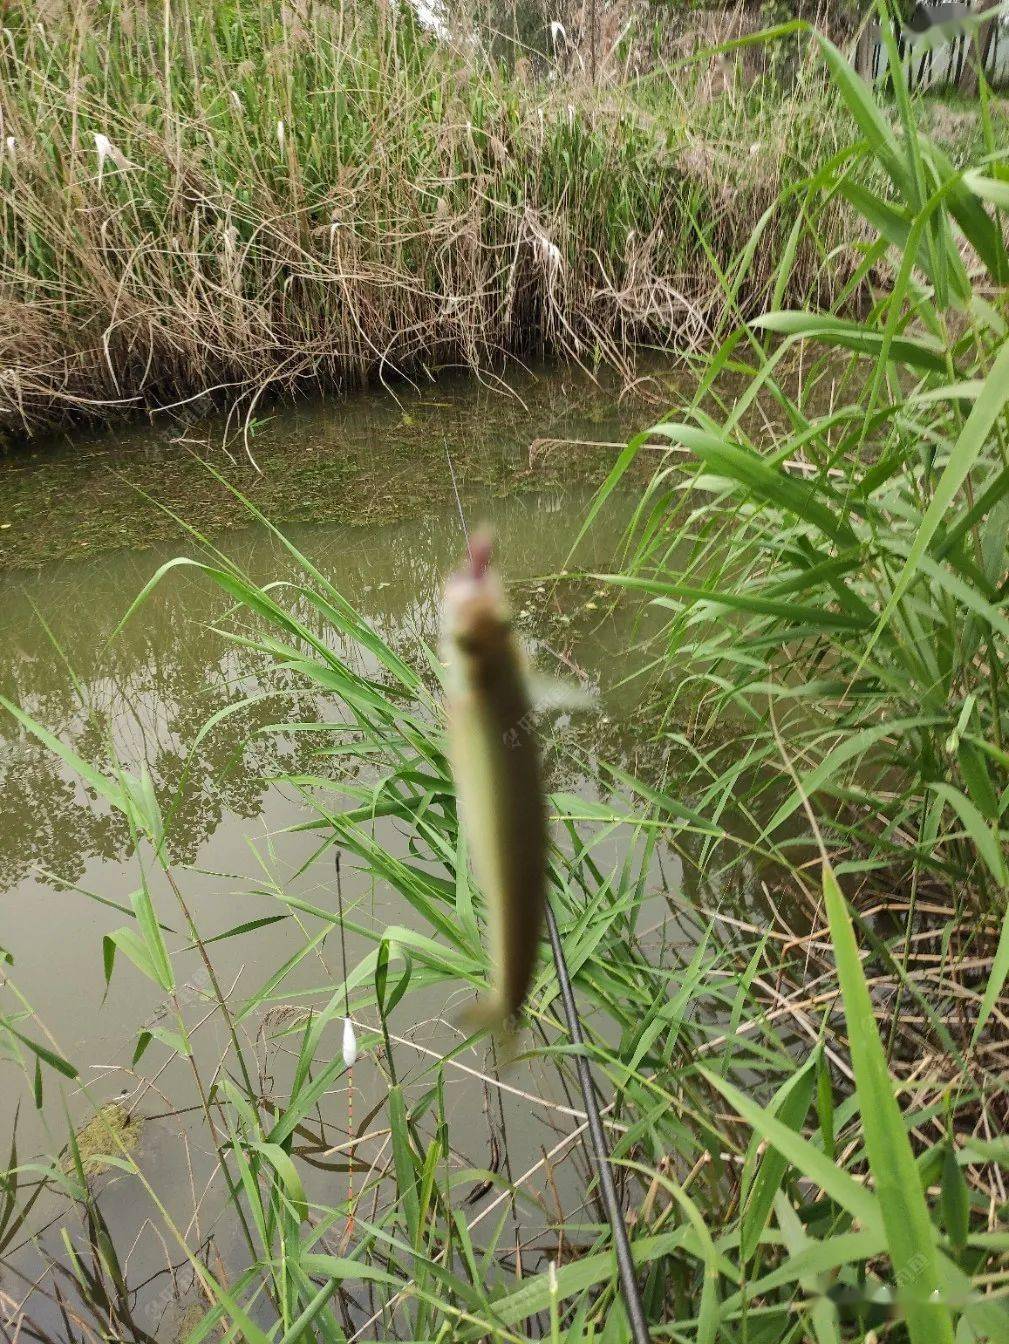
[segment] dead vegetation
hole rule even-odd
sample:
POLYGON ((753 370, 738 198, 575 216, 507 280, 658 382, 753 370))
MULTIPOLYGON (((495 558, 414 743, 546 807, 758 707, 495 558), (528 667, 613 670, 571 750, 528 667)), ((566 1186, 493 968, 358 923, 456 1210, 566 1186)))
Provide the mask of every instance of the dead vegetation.
MULTIPOLYGON (((675 79, 632 80, 618 59, 627 23, 606 31, 593 80, 575 31, 537 61, 495 63, 473 43, 443 41, 397 6, 299 11, 277 0, 241 0, 226 11, 173 6, 169 27, 128 0, 98 0, 45 23, 12 9, 0 54, 2 260, 0 264, 0 424, 16 436, 58 424, 168 407, 178 414, 207 410, 209 398, 253 413, 263 397, 352 387, 450 365, 487 369, 509 356, 553 355, 629 370, 634 345, 693 346, 708 340, 725 311, 719 276, 805 159, 803 140, 824 130, 804 87, 787 94, 753 91, 749 77, 714 86, 707 68, 680 67, 675 79)), ((751 256, 739 303, 753 309, 771 281, 771 235, 751 256)), ((794 286, 833 290, 838 278, 814 253, 796 259, 794 286)), ((782 204, 783 229, 795 205, 782 204)))

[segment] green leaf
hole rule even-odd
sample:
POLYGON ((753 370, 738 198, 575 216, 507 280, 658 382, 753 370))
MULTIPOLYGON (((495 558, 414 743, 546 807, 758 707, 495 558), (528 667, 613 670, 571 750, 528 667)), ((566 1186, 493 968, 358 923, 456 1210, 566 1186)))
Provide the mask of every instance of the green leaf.
POLYGON ((764 315, 755 320, 753 326, 793 339, 816 339, 827 345, 846 349, 876 359, 886 350, 890 360, 930 372, 947 373, 947 352, 944 346, 932 338, 897 336, 887 343, 885 333, 859 322, 793 310, 785 310, 764 315))
POLYGON ((950 506, 974 465, 1009 397, 1009 341, 1005 341, 985 381, 984 389, 976 401, 953 448, 930 503, 872 637, 862 657, 863 665, 882 630, 886 627, 915 574, 919 564, 937 531, 945 519, 950 506))
MULTIPOLYGON (((556 1296, 559 1301, 582 1292, 601 1282, 616 1281, 616 1263, 612 1249, 599 1253, 585 1256, 556 1270, 556 1296)), ((494 1319, 506 1326, 517 1324, 549 1307, 552 1294, 549 1274, 543 1273, 527 1280, 519 1287, 493 1303, 494 1319)), ((631 1252, 636 1266, 642 1266, 677 1250, 689 1239, 693 1241, 692 1229, 685 1225, 670 1233, 650 1238, 643 1238, 631 1243, 631 1252)))
POLYGON ((0 1028, 4 1029, 19 1040, 41 1060, 67 1078, 76 1079, 79 1075, 75 1066, 61 1056, 22 1033, 9 1022, 6 1018, 0 1017, 0 1028))
POLYGON ((965 187, 979 198, 993 203, 1009 210, 1009 182, 987 176, 977 170, 969 170, 963 174, 962 180, 965 187))
POLYGON ((640 450, 650 435, 646 432, 633 437, 620 453, 606 480, 597 492, 583 524, 571 546, 565 561, 565 568, 569 565, 574 554, 609 497, 632 465, 640 450))
POLYGON ((1002 191, 1009 200, 1009 185, 971 171, 959 176, 948 156, 931 142, 926 150, 946 179, 946 201, 948 209, 966 239, 973 247, 986 266, 993 281, 999 285, 1005 285, 1009 279, 1009 257, 1002 231, 981 203, 985 200, 1005 204, 995 199, 991 191, 1002 191))
POLYGON ((420 1231, 419 1200, 415 1167, 404 1098, 401 1087, 396 1083, 389 1088, 388 1103, 396 1182, 405 1215, 409 1239, 412 1245, 417 1245, 420 1231))
MULTIPOLYGON (((323 928, 316 933, 303 945, 251 995, 239 1008, 235 1014, 235 1022, 241 1022, 268 1000, 281 983, 286 979, 293 969, 305 959, 329 934, 329 928, 323 928)), ((288 903, 296 906, 297 901, 292 898, 288 903)))
POLYGON ((132 929, 124 927, 114 931, 103 939, 103 961, 110 974, 113 966, 116 951, 122 951, 140 972, 159 986, 162 982, 158 971, 151 959, 148 949, 141 937, 132 929))
POLYGON ((743 593, 728 593, 712 589, 697 588, 673 582, 645 579, 629 575, 601 574, 592 577, 617 586, 645 592, 661 598, 674 597, 690 602, 705 602, 717 607, 757 614, 764 614, 794 623, 804 624, 825 629, 864 630, 866 623, 862 619, 823 608, 794 603, 743 593))
POLYGON ((950 1310, 940 1302, 941 1282, 934 1234, 919 1179, 907 1130, 896 1098, 845 900, 829 862, 823 861, 823 891, 841 988, 867 1156, 875 1185, 893 1269, 912 1344, 954 1344, 950 1310))
POLYGON ((958 742, 958 755, 961 773, 972 801, 980 812, 988 822, 995 822, 998 817, 998 799, 987 766, 984 756, 972 742, 961 736, 958 742))
POLYGON ((840 544, 851 545, 855 538, 845 510, 838 507, 840 501, 831 488, 814 478, 799 480, 788 475, 778 461, 766 459, 749 447, 686 423, 670 422, 659 425, 652 431, 689 450, 713 473, 726 480, 736 482, 765 502, 788 511, 840 544))
POLYGON ((97 770, 89 763, 80 757, 40 724, 0 694, 0 706, 6 709, 29 731, 33 734, 75 771, 86 784, 124 813, 129 813, 129 803, 120 785, 97 770))
MULTIPOLYGON (((772 1147, 767 1149, 747 1190, 749 1172, 744 1168, 744 1201, 740 1230, 740 1256, 747 1262, 753 1257, 771 1213, 775 1197, 787 1170, 787 1158, 777 1149, 772 1147)), ((779 1121, 795 1131, 800 1130, 807 1114, 812 1097, 818 1058, 818 1054, 812 1056, 805 1066, 782 1086, 769 1109, 779 1121)), ((752 1149, 751 1166, 756 1153, 752 1149)))
POLYGON ((145 834, 156 849, 160 848, 164 838, 163 819, 149 772, 145 768, 138 778, 125 769, 119 772, 124 794, 129 804, 134 822, 138 830, 145 834))
POLYGON ((821 1049, 817 1058, 817 1104, 819 1123, 825 1153, 833 1160, 835 1154, 835 1132, 833 1091, 830 1073, 830 1068, 825 1052, 821 1049))
POLYGON ((865 138, 870 150, 887 173, 904 205, 914 206, 907 171, 894 133, 880 110, 873 91, 855 70, 845 55, 823 34, 814 30, 815 37, 825 58, 835 85, 865 138))
POLYGON ((876 1198, 870 1191, 832 1161, 819 1149, 750 1098, 733 1084, 702 1066, 699 1071, 709 1084, 722 1094, 749 1125, 780 1152, 804 1176, 815 1183, 837 1204, 870 1230, 881 1227, 881 1216, 876 1198))
POLYGON ((202 946, 207 947, 214 943, 242 935, 287 920, 289 916, 281 914, 260 917, 240 923, 214 936, 202 939, 202 946))
POLYGON ((952 1243, 957 1252, 962 1252, 966 1245, 969 1229, 969 1193, 963 1173, 957 1161, 954 1145, 950 1142, 945 1145, 943 1159, 941 1193, 941 1205, 943 1221, 952 1243))
POLYGON ((301 1264, 306 1273, 319 1276, 325 1276, 338 1282, 369 1281, 386 1284, 395 1287, 401 1286, 399 1280, 385 1270, 375 1266, 348 1258, 319 1253, 308 1253, 301 1256, 301 1264))
POLYGON ((1005 860, 997 830, 987 823, 973 802, 951 784, 941 781, 929 783, 928 787, 953 807, 972 842, 996 881, 1003 890, 1009 885, 1005 860))
POLYGON ((158 1040, 174 1053, 178 1054, 184 1058, 191 1058, 192 1051, 188 1040, 185 1035, 159 1026, 154 1026, 145 1029, 139 1034, 132 1061, 133 1067, 137 1064, 147 1049, 152 1039, 158 1040))
POLYGON ((154 910, 150 893, 145 883, 141 888, 131 894, 131 902, 139 925, 141 936, 156 978, 163 989, 170 993, 174 991, 175 983, 173 968, 154 910))
POLYGON ((897 719, 875 725, 857 732, 843 734, 840 740, 814 768, 800 776, 797 784, 766 825, 765 835, 771 833, 818 791, 831 782, 836 774, 849 762, 861 757, 874 746, 888 738, 898 743, 911 732, 929 724, 941 722, 940 718, 918 718, 897 719))
POLYGON ((105 992, 103 999, 107 996, 110 983, 114 968, 116 945, 114 940, 106 935, 102 940, 103 974, 104 974, 105 992))
POLYGON ((307 1218, 308 1210, 307 1200, 301 1179, 293 1160, 286 1150, 277 1143, 267 1142, 253 1142, 248 1145, 249 1149, 260 1154, 275 1170, 288 1200, 299 1221, 303 1221, 307 1218))
POLYGON ((972 1037, 972 1046, 976 1045, 1009 976, 1009 907, 1004 914, 1000 935, 986 989, 979 1008, 977 1020, 972 1037))

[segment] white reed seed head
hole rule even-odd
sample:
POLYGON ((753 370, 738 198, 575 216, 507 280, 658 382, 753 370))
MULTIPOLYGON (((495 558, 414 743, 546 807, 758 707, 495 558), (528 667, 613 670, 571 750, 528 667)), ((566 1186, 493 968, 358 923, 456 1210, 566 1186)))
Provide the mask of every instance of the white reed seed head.
POLYGON ((536 245, 547 268, 552 273, 563 269, 563 256, 557 245, 543 235, 538 235, 536 239, 536 245))
POLYGON ((108 137, 101 133, 94 133, 94 140, 99 162, 99 181, 102 178, 106 161, 110 155, 111 149, 111 142, 108 137))
POLYGON ((127 171, 138 167, 129 160, 106 134, 95 132, 94 137, 95 146, 99 162, 99 184, 103 179, 106 161, 110 160, 115 167, 121 171, 127 171))

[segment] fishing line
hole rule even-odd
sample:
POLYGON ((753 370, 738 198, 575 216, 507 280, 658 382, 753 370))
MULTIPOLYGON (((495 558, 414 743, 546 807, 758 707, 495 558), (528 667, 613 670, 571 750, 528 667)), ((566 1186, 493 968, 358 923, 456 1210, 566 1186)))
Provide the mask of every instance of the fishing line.
POLYGON ((348 968, 341 874, 341 851, 337 848, 335 858, 336 884, 341 945, 342 965, 345 995, 345 1015, 348 1020, 350 1015, 348 975, 348 968))
MULTIPOLYGON (((354 1030, 351 1020, 349 998, 348 969, 341 866, 342 851, 337 847, 335 854, 335 873, 341 945, 342 967, 345 996, 345 1015, 342 1046, 347 1073, 347 1132, 350 1139, 354 1139, 354 1122, 353 1099, 354 1088, 353 1065, 356 1060, 356 1036, 352 1036, 352 1059, 348 1054, 348 1032, 353 1034, 354 1030)), ((347 1197, 348 1217, 344 1237, 345 1243, 349 1243, 355 1224, 354 1195, 354 1164, 357 1152, 352 1152, 348 1157, 347 1170, 347 1197)))
MULTIPOLYGON (((588 1058, 584 1052, 585 1040, 558 927, 548 892, 545 904, 545 917, 568 1033, 574 1046, 581 1048, 574 1058, 587 1121, 584 1144, 590 1164, 595 1168, 613 1241, 621 1289, 630 1328, 633 1344, 651 1344, 623 1214, 617 1194, 588 1058)), ((470 541, 447 440, 444 445, 463 531, 469 551, 470 541)))
POLYGON ((466 542, 467 551, 472 561, 472 550, 471 543, 453 464, 447 441, 443 443, 444 449, 448 465, 461 525, 466 542))
MULTIPOLYGON (((576 1053, 574 1058, 587 1119, 587 1139, 585 1147, 591 1163, 593 1158, 613 1239, 622 1293, 634 1344, 649 1344, 650 1338, 636 1277, 634 1264, 622 1211, 617 1195, 588 1059, 584 1053, 576 1053)), ((584 1048, 584 1037, 556 920, 548 896, 545 906, 545 916, 568 1032, 573 1043, 584 1048)))

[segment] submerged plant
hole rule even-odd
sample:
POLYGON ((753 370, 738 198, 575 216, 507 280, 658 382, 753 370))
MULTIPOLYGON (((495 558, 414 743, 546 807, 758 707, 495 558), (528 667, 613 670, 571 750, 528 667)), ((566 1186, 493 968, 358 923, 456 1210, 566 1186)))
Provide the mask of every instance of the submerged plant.
POLYGON ((122 1102, 114 1101, 103 1105, 75 1134, 76 1153, 68 1159, 68 1170, 72 1171, 78 1159, 86 1175, 98 1175, 108 1171, 112 1163, 124 1152, 130 1152, 140 1141, 143 1120, 133 1117, 122 1102))

